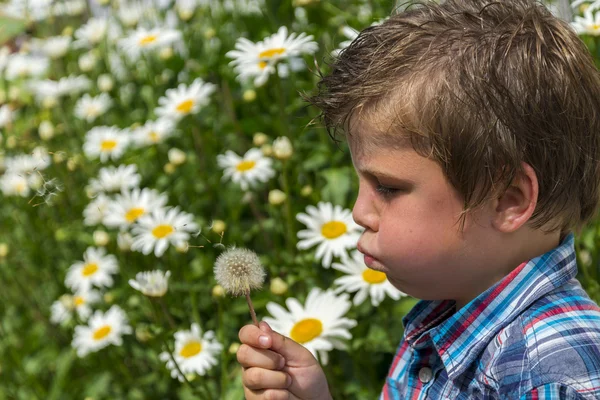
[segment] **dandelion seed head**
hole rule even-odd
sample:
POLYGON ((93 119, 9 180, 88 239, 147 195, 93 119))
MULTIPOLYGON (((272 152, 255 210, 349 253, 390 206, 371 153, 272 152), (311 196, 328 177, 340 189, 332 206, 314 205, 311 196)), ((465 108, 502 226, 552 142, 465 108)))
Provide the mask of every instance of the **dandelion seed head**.
POLYGON ((245 294, 251 290, 260 288, 264 282, 265 272, 263 267, 256 253, 248 249, 234 247, 225 251, 217 258, 214 268, 215 277, 218 283, 231 295, 236 296, 245 294))

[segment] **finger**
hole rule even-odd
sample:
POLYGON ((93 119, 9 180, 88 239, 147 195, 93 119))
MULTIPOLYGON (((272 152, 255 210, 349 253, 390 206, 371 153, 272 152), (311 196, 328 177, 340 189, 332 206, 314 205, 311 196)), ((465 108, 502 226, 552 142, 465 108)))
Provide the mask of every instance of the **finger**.
POLYGON ((242 381, 245 387, 253 390, 264 389, 286 389, 291 383, 292 379, 288 374, 282 371, 273 371, 271 370, 253 367, 254 368, 247 368, 242 375, 242 381))
POLYGON ((257 367, 272 370, 281 370, 285 365, 285 359, 279 354, 270 350, 257 349, 257 348, 244 344, 242 344, 237 351, 237 361, 244 367, 257 367))
POLYGON ((300 399, 286 390, 276 389, 256 390, 252 390, 245 388, 244 391, 246 400, 300 400, 300 399))
POLYGON ((248 345, 253 347, 265 349, 271 347, 271 340, 270 336, 254 325, 245 325, 240 329, 239 334, 239 338, 241 342, 248 345))
POLYGON ((317 361, 310 351, 290 338, 280 334, 272 330, 268 323, 262 320, 259 324, 259 330, 269 335, 270 349, 282 355, 285 359, 288 366, 292 366, 298 364, 305 366, 318 363, 317 361))

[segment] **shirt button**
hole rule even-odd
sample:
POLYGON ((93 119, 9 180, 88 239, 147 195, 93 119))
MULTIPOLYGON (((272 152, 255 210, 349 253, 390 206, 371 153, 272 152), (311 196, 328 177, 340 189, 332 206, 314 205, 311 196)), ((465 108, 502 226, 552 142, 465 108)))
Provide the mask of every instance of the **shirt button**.
POLYGON ((418 375, 419 379, 422 383, 427 383, 431 380, 433 376, 432 371, 429 367, 424 367, 419 370, 419 371, 418 375))

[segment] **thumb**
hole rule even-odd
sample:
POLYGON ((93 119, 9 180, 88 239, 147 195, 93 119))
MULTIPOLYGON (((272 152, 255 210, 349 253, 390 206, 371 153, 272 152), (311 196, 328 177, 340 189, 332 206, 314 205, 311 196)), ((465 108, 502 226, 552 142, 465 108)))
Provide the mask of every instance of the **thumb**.
POLYGON ((307 366, 318 363, 316 359, 308 349, 290 338, 273 331, 269 324, 262 320, 259 325, 260 330, 268 334, 271 338, 271 344, 270 349, 282 355, 285 359, 288 366, 307 366))

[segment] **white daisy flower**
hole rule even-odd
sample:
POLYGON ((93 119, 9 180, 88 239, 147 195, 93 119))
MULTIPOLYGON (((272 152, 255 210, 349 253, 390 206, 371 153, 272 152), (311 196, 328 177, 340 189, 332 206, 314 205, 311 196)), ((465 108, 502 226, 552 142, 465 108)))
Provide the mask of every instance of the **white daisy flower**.
POLYGON ((5 71, 5 80, 12 81, 21 78, 39 77, 43 75, 47 72, 49 65, 49 58, 36 55, 33 55, 14 53, 9 56, 5 71))
POLYGON ((29 173, 46 169, 51 163, 50 157, 47 151, 44 147, 37 147, 29 154, 23 154, 5 158, 5 167, 8 171, 18 173, 29 173))
POLYGON ((85 252, 83 256, 84 261, 79 261, 73 264, 68 271, 65 280, 65 285, 75 292, 80 291, 87 291, 94 285, 98 287, 111 287, 113 283, 112 275, 118 272, 118 265, 115 255, 106 254, 106 250, 102 248, 97 248, 89 247, 85 252))
POLYGON ((107 167, 100 169, 98 178, 92 179, 91 178, 90 183, 86 189, 93 196, 98 193, 105 192, 109 193, 123 191, 136 187, 138 187, 141 181, 141 177, 137 170, 137 164, 124 165, 124 164, 117 167, 107 167))
POLYGON ((184 375, 193 374, 205 375, 210 368, 218 364, 217 357, 222 348, 222 344, 215 339, 215 335, 213 331, 208 331, 203 334, 201 329, 198 324, 193 323, 190 330, 186 330, 178 331, 174 334, 175 338, 175 352, 172 356, 169 352, 162 352, 159 357, 171 371, 171 376, 178 379, 183 382, 184 378, 179 372, 171 357, 173 357, 184 375))
POLYGON ((11 108, 8 104, 7 104, 0 106, 0 128, 6 127, 7 125, 11 124, 14 118, 14 113, 11 108))
POLYGON ((136 225, 133 226, 132 233, 134 240, 131 249, 135 251, 139 251, 146 255, 150 254, 153 250, 156 257, 162 256, 166 250, 169 244, 177 247, 182 245, 188 241, 190 234, 199 230, 197 224, 193 222, 193 215, 179 211, 178 207, 162 209, 161 208, 153 210, 151 214, 144 215, 138 219, 136 225))
POLYGON ((127 37, 120 39, 119 44, 120 48, 133 60, 137 60, 143 52, 155 51, 167 47, 174 45, 174 43, 180 41, 182 37, 181 32, 177 30, 161 27, 157 27, 150 29, 139 27, 138 29, 130 33, 127 37))
POLYGON ((105 162, 110 159, 115 160, 119 159, 125 151, 128 145, 130 139, 127 132, 116 127, 111 127, 102 126, 92 128, 86 135, 85 142, 83 146, 84 153, 91 159, 100 158, 100 162, 105 162))
POLYGON ((269 74, 275 72, 274 65, 281 60, 306 54, 314 54, 318 49, 318 44, 314 41, 312 36, 309 36, 304 33, 298 34, 292 33, 288 36, 287 28, 284 26, 279 28, 278 32, 266 38, 262 41, 256 43, 244 38, 239 38, 235 46, 236 50, 229 51, 225 56, 235 59, 229 64, 234 66, 234 70, 239 74, 238 79, 243 81, 251 78, 255 78, 254 85, 259 86, 265 83, 269 74))
POLYGON ((72 319, 73 311, 77 312, 78 317, 84 321, 88 319, 92 312, 91 305, 99 302, 101 298, 100 292, 92 289, 93 290, 79 292, 73 295, 65 294, 52 304, 50 321, 55 324, 61 324, 69 322, 72 319))
POLYGON ((32 47, 38 51, 41 51, 45 55, 52 59, 58 59, 64 56, 68 51, 72 40, 70 36, 62 36, 58 36, 48 37, 42 40, 40 39, 32 39, 32 47))
POLYGON ((140 218, 158 208, 164 207, 167 203, 168 199, 166 194, 162 194, 153 189, 145 188, 143 189, 135 188, 130 191, 125 191, 118 195, 109 204, 104 221, 105 225, 111 227, 118 227, 124 229, 130 226, 140 218))
POLYGON ((165 272, 158 270, 137 273, 135 279, 130 279, 128 282, 131 287, 141 292, 145 295, 151 297, 161 297, 165 295, 168 289, 168 280, 170 276, 170 271, 165 272))
POLYGON ((160 118, 155 121, 148 121, 141 127, 134 130, 132 134, 132 141, 139 147, 148 146, 163 142, 166 139, 174 135, 175 124, 172 120, 165 118, 160 118))
POLYGON ((13 172, 8 172, 1 176, 0 177, 0 189, 5 196, 18 196, 25 197, 29 196, 30 192, 30 187, 26 175, 21 173, 13 172))
POLYGON ((159 102, 160 106, 155 109, 155 113, 160 117, 170 118, 177 121, 187 115, 199 112, 202 107, 206 106, 209 102, 209 97, 216 89, 216 85, 209 83, 205 83, 202 79, 198 78, 188 87, 184 84, 180 84, 176 89, 173 88, 166 91, 165 96, 159 98, 159 102))
POLYGON ((57 99, 63 96, 78 94, 87 90, 91 87, 91 82, 86 76, 81 76, 69 75, 71 76, 61 78, 57 81, 49 80, 33 81, 29 83, 28 88, 35 96, 37 101, 41 103, 48 98, 57 99))
POLYGON ((254 187, 259 182, 266 182, 276 174, 272 166, 272 160, 264 156, 260 149, 253 148, 247 151, 242 158, 229 149, 224 155, 217 155, 218 166, 224 169, 223 179, 230 179, 237 184, 245 191, 250 187, 254 187))
POLYGON ((89 18, 87 22, 76 30, 74 34, 76 40, 73 43, 74 47, 79 48, 92 48, 97 46, 100 42, 106 38, 112 40, 120 35, 120 30, 117 24, 114 23, 105 18, 89 18))
POLYGON ((145 8, 145 4, 138 2, 133 2, 131 3, 121 3, 117 11, 117 16, 124 26, 128 27, 132 27, 138 24, 138 23, 144 14, 145 8))
POLYGON ((579 16, 575 16, 573 21, 571 25, 577 33, 577 34, 582 35, 600 36, 600 12, 595 12, 591 9, 587 8, 583 13, 583 17, 579 16))
POLYGON ((332 51, 332 55, 337 57, 342 50, 349 46, 356 37, 358 37, 359 33, 358 31, 348 26, 344 26, 343 28, 342 26, 341 33, 348 39, 340 43, 338 48, 332 51))
POLYGON ((126 334, 130 334, 134 331, 128 324, 127 316, 123 310, 117 305, 113 305, 106 313, 98 310, 90 317, 87 326, 76 326, 72 343, 72 346, 77 349, 77 353, 79 357, 83 357, 91 352, 95 352, 111 344, 118 346, 122 345, 122 335, 126 334))
POLYGON ((308 294, 304 307, 296 298, 287 298, 286 304, 289 311, 276 303, 270 302, 265 306, 272 316, 263 319, 276 331, 303 345, 325 365, 328 359, 327 352, 333 349, 346 349, 342 339, 352 339, 349 329, 357 325, 357 321, 343 317, 351 307, 348 294, 337 295, 331 290, 323 291, 318 288, 313 288, 308 294))
POLYGON ((97 225, 102 223, 107 215, 108 207, 111 201, 109 197, 102 193, 101 193, 95 198, 86 207, 83 212, 84 218, 84 225, 91 226, 97 225))
POLYGON ((348 256, 346 249, 355 248, 362 231, 361 227, 355 223, 352 217, 351 210, 345 209, 338 205, 334 206, 331 203, 319 202, 316 207, 309 205, 306 209, 306 213, 301 213, 297 214, 296 219, 306 225, 308 229, 299 231, 297 235, 300 240, 297 244, 297 248, 303 250, 318 245, 315 256, 317 259, 321 260, 323 267, 329 268, 332 262, 334 256, 346 260, 348 256))
POLYGON ((92 97, 88 94, 86 94, 77 101, 74 108, 74 112, 75 116, 81 119, 84 119, 88 122, 93 122, 98 117, 106 113, 112 105, 112 100, 108 94, 103 93, 95 97, 92 97))
POLYGON ((365 264, 363 255, 359 252, 355 250, 349 259, 342 263, 333 263, 331 267, 346 274, 345 276, 338 278, 333 283, 339 287, 336 291, 337 294, 343 291, 350 293, 357 292, 353 300, 354 305, 362 304, 367 297, 370 296, 372 305, 376 307, 384 300, 386 294, 393 299, 397 300, 405 294, 397 289, 389 282, 385 273, 368 268, 365 264))

